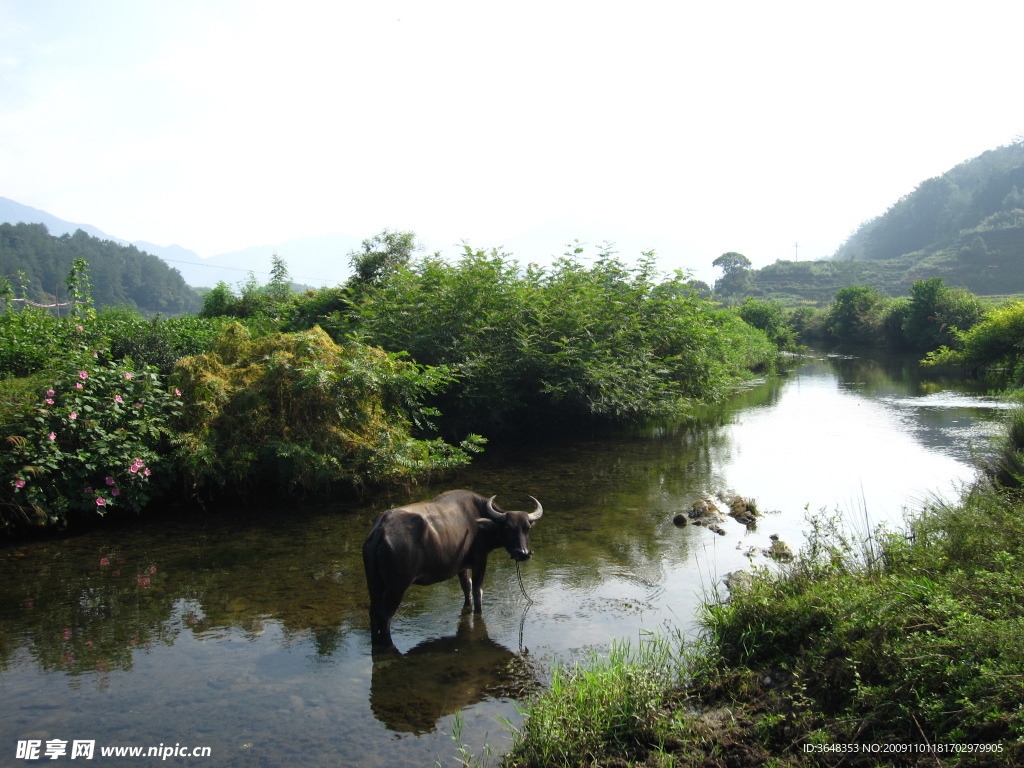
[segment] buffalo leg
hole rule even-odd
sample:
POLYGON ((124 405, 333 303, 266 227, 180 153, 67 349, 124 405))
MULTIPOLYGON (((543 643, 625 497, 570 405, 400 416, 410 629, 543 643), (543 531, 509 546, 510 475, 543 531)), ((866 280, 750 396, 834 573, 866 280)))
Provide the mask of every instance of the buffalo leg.
POLYGON ((472 607, 471 594, 473 586, 473 582, 470 577, 468 569, 463 569, 458 574, 459 579, 464 595, 464 603, 463 610, 467 611, 472 607))
POLYGON ((475 613, 482 613, 482 585, 486 570, 486 560, 473 566, 472 573, 472 585, 473 607, 475 613))
POLYGON ((371 638, 373 643, 381 645, 393 645, 390 632, 390 623, 400 604, 405 590, 386 586, 377 599, 371 599, 370 613, 371 625, 371 638))

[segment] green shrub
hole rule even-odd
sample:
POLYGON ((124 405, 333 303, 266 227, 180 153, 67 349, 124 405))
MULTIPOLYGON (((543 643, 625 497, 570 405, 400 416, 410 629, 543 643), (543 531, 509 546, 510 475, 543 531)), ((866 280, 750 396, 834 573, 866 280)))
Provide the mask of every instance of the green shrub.
POLYGON ((136 364, 155 366, 162 375, 169 375, 176 361, 182 358, 204 353, 208 350, 227 321, 223 318, 199 318, 191 317, 146 319, 131 309, 115 309, 101 312, 93 323, 86 323, 86 330, 90 335, 109 347, 113 359, 131 358, 136 364))
POLYGON ((748 297, 740 307, 738 311, 739 315, 747 324, 764 331, 771 342, 781 349, 785 349, 793 347, 795 343, 795 331, 785 313, 782 303, 776 300, 764 300, 748 297))
POLYGON ((65 357, 69 352, 76 351, 85 343, 87 335, 80 321, 67 318, 57 318, 42 309, 27 308, 19 311, 11 311, 0 315, 0 377, 23 377, 42 370, 53 365, 54 361, 65 357))
POLYGON ((650 253, 631 268, 609 253, 601 253, 592 264, 583 264, 577 251, 557 260, 551 268, 521 267, 502 253, 466 250, 454 265, 433 255, 387 271, 375 284, 363 286, 360 301, 353 311, 353 325, 371 343, 391 351, 406 351, 419 364, 449 366, 459 379, 442 401, 445 414, 457 424, 492 430, 599 419, 610 420, 678 417, 688 412, 694 400, 717 399, 753 365, 764 365, 775 353, 764 334, 697 297, 682 273, 660 280, 650 253))
POLYGON ((52 377, 46 390, 12 419, 4 423, 4 439, 0 449, 0 508, 4 522, 63 523, 76 514, 103 514, 114 506, 140 512, 155 488, 167 481, 169 470, 161 456, 168 433, 167 423, 181 404, 176 395, 165 391, 154 368, 138 368, 125 362, 105 363, 97 352, 66 363, 52 377))
POLYGON ((834 302, 829 308, 822 324, 823 330, 835 341, 842 343, 873 345, 878 343, 882 323, 891 300, 879 291, 869 286, 850 286, 839 290, 836 294, 834 302))
POLYGON ((408 481, 430 471, 443 470, 466 463, 480 441, 470 436, 460 447, 413 437, 415 428, 429 429, 433 412, 421 406, 421 397, 446 385, 450 379, 444 369, 426 369, 363 344, 336 345, 319 326, 302 333, 276 334, 256 339, 238 322, 227 325, 209 353, 180 360, 171 379, 183 392, 187 404, 176 426, 176 457, 190 485, 200 490, 227 489, 242 495, 273 488, 279 493, 321 491, 337 483, 353 486, 382 481, 408 481))

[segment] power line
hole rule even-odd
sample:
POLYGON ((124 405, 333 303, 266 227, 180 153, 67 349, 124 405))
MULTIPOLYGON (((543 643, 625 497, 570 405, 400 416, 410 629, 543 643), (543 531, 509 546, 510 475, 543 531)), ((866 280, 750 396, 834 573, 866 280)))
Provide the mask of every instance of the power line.
MULTIPOLYGON (((236 271, 249 272, 267 275, 271 275, 271 272, 263 270, 258 270, 208 264, 204 264, 190 261, 172 259, 163 257, 158 257, 164 261, 191 265, 200 267, 236 271)), ((295 279, 319 281, 323 283, 331 282, 325 278, 305 276, 290 276, 295 279)))

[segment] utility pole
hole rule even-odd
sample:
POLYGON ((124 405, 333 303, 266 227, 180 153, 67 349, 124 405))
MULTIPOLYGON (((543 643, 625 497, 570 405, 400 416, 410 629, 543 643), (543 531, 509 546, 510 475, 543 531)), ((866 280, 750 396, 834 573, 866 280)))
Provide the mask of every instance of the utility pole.
POLYGON ((794 245, 795 251, 795 259, 798 263, 799 257, 798 253, 799 243, 795 241, 794 245))

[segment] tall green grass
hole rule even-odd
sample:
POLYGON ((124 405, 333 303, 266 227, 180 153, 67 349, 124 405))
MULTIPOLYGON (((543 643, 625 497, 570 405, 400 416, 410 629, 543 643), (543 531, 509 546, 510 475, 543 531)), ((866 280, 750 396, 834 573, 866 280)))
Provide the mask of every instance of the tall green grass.
POLYGON ((1024 414, 1012 413, 1000 456, 956 504, 932 503, 909 517, 900 531, 869 530, 865 523, 825 514, 809 515, 810 533, 791 565, 756 571, 749 583, 727 597, 711 594, 699 617, 704 632, 699 642, 686 647, 661 639, 634 648, 616 647, 606 660, 557 671, 550 688, 528 707, 526 724, 505 764, 515 766, 673 765, 842 765, 987 766, 1024 765, 1024 414), (850 743, 865 751, 888 743, 898 751, 886 754, 825 751, 824 746, 850 743))

